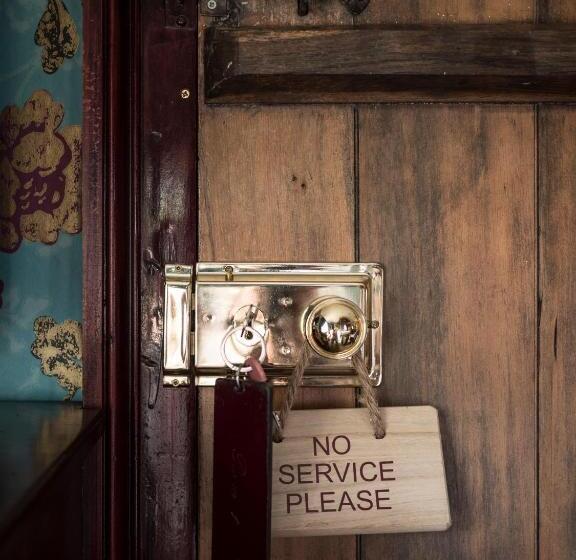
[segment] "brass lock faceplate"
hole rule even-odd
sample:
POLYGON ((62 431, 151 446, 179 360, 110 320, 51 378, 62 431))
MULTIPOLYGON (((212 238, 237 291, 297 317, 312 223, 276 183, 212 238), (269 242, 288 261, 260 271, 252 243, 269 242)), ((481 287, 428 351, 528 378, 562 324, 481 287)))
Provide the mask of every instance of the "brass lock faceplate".
POLYGON ((195 382, 199 385, 214 385, 217 378, 223 375, 226 369, 225 358, 233 364, 242 364, 248 355, 259 357, 265 354, 264 364, 274 384, 285 385, 307 338, 315 351, 304 379, 304 384, 310 386, 357 386, 358 382, 351 363, 350 355, 360 348, 366 360, 374 386, 381 381, 382 318, 383 310, 383 270, 380 265, 355 263, 297 264, 197 263, 195 276, 194 347, 195 382))

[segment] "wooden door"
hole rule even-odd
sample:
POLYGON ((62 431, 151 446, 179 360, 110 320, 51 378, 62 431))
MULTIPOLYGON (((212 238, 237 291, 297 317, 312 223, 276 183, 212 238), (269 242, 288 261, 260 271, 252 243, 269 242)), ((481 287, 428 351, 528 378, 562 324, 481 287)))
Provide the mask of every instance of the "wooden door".
MULTIPOLYGON (((180 31, 165 28, 164 2, 151 3, 144 11, 144 102, 148 108, 143 125, 142 250, 157 247, 161 258, 184 261, 377 261, 385 266, 384 381, 378 393, 381 405, 434 405, 440 412, 453 526, 441 533, 273 540, 274 560, 426 559, 495 560, 508 558, 566 560, 575 556, 576 544, 573 527, 576 451, 571 410, 575 398, 572 311, 574 307, 572 234, 576 213, 575 150, 576 110, 567 106, 484 104, 366 104, 206 105, 200 74, 197 103, 175 100, 194 80, 195 63, 185 56, 196 49, 196 12, 189 11, 180 31), (194 163, 181 146, 196 147, 193 126, 198 108, 198 199, 194 163)), ((142 332, 141 398, 140 545, 144 558, 211 558, 211 472, 213 389, 204 387, 188 392, 160 391, 154 408, 150 404, 151 386, 157 385, 159 324, 152 312, 160 306, 160 278, 143 275, 142 332), (198 527, 193 509, 198 492, 198 527)), ((280 26, 571 21, 576 12, 570 0, 373 1, 363 15, 352 17, 339 1, 311 2, 311 13, 303 19, 297 15, 295 0, 232 2, 235 26, 280 26)), ((298 407, 355 407, 355 389, 303 389, 298 407)), ((198 45, 214 18, 199 17, 198 45)))

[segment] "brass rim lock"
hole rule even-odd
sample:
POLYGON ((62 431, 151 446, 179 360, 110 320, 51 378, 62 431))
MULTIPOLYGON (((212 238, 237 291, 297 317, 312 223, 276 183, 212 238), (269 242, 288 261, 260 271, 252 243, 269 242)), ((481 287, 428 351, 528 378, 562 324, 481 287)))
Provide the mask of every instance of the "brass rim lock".
POLYGON ((303 350, 307 345, 313 350, 301 384, 311 386, 359 386, 359 381, 351 358, 360 352, 368 370, 371 383, 377 387, 382 378, 382 369, 383 267, 376 263, 229 263, 197 263, 194 267, 176 264, 165 264, 164 342, 163 376, 165 385, 182 387, 192 383, 199 385, 214 385, 217 378, 233 370, 239 374, 247 372, 246 358, 252 356, 264 364, 269 380, 276 385, 287 385, 303 350))
POLYGON ((305 315, 304 332, 306 339, 314 351, 325 358, 341 360, 349 358, 358 352, 365 342, 367 331, 367 323, 365 315, 359 307, 351 301, 342 297, 324 297, 316 301, 310 306, 305 315))

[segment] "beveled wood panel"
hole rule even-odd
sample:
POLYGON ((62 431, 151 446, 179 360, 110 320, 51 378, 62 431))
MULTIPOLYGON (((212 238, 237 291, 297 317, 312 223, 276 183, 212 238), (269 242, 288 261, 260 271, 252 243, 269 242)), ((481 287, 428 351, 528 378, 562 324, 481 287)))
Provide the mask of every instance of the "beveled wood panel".
POLYGON ((540 109, 539 120, 540 282, 541 315, 539 344, 540 352, 540 432, 540 557, 558 560, 568 560, 574 557, 576 546, 576 533, 574 523, 576 515, 576 417, 575 413, 576 387, 574 376, 576 369, 576 327, 574 320, 576 313, 576 246, 574 239, 576 226, 576 108, 544 107, 540 109))
MULTIPOLYGON (((344 107, 317 107, 236 108, 202 108, 200 133, 200 259, 223 261, 354 261, 354 158, 353 109, 344 107)), ((200 391, 200 558, 209 560, 211 545, 211 487, 213 390, 204 387, 200 391)), ((285 560, 352 560, 356 553, 356 539, 351 536, 301 539, 274 539, 273 558, 285 560)), ((355 406, 354 389, 302 389, 299 407, 355 406)))
POLYGON ((543 25, 508 23, 497 23, 486 25, 429 25, 301 28, 235 28, 213 27, 206 35, 205 56, 206 100, 219 103, 249 102, 380 101, 435 101, 448 100, 524 102, 554 100, 576 100, 576 26, 563 24, 543 25))
POLYGON ((501 559, 516 557, 528 560, 535 557, 535 347, 535 244, 534 133, 532 107, 422 106, 381 106, 360 110, 360 259, 380 261, 385 267, 384 382, 380 390, 380 405, 428 404, 439 407, 453 525, 446 533, 363 537, 364 559, 420 560, 424 558, 501 559))

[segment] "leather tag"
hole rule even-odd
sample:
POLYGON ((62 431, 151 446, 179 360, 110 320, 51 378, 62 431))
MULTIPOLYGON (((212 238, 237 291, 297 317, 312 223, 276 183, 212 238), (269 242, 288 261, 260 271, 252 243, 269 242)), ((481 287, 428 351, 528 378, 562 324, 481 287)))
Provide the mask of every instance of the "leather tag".
POLYGON ((272 419, 271 388, 264 382, 243 381, 240 389, 234 379, 217 379, 215 389, 214 433, 213 515, 212 560, 269 560, 270 551, 272 441, 271 436, 272 419))

